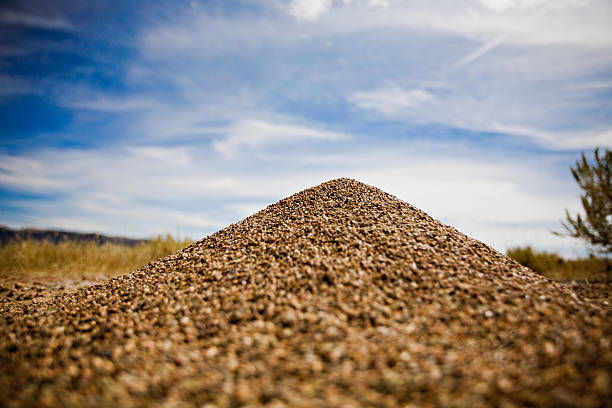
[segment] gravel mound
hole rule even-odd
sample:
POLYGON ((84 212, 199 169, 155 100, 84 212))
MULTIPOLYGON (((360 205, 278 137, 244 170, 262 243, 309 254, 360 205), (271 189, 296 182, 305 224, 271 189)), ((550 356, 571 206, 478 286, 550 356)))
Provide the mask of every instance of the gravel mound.
POLYGON ((499 406, 612 406, 612 329, 609 309, 579 299, 572 290, 546 280, 485 245, 441 223, 395 197, 353 180, 337 179, 293 195, 178 252, 127 275, 33 306, 26 306, 0 313, 0 406, 114 406, 215 407, 264 406, 326 407, 499 406))

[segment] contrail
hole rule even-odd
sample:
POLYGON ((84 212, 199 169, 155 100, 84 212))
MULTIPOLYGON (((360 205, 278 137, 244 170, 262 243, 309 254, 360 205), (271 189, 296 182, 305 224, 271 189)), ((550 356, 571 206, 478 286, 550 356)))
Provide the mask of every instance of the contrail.
POLYGON ((489 41, 483 45, 454 64, 454 68, 459 68, 468 64, 491 51, 504 42, 508 35, 503 35, 489 41))
MULTIPOLYGON (((453 65, 454 69, 460 68, 468 64, 485 55, 503 43, 509 36, 509 34, 504 34, 506 35, 501 35, 487 42, 481 46, 471 53, 467 55, 453 65)), ((519 25, 521 29, 528 25, 532 23, 543 15, 551 9, 552 9, 552 6, 542 8, 537 12, 532 15, 531 18, 525 19, 522 24, 519 25)))

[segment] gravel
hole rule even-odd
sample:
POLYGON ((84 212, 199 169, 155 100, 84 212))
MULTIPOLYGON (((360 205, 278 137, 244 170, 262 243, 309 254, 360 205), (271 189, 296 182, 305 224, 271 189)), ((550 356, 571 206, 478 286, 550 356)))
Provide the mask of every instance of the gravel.
POLYGON ((485 245, 437 221, 412 206, 373 187, 348 179, 337 179, 293 195, 178 252, 124 276, 40 303, 20 305, 0 311, 0 406, 71 407, 98 406, 223 407, 255 406, 294 407, 575 406, 585 407, 612 406, 612 358, 610 308, 577 296, 571 289, 545 279, 485 245))
POLYGON ((0 310, 17 307, 21 304, 41 302, 50 297, 72 292, 77 289, 83 287, 102 283, 108 279, 102 275, 90 278, 68 279, 56 276, 40 277, 33 278, 21 276, 17 278, 8 275, 0 275, 0 310))

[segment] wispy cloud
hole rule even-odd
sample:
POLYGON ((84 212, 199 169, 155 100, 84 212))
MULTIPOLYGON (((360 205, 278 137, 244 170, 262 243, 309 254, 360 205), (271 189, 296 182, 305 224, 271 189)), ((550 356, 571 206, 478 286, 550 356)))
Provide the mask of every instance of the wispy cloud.
POLYGON ((612 147, 612 127, 601 129, 591 129, 567 130, 554 132, 513 126, 508 126, 492 123, 490 129, 492 131, 502 133, 527 137, 544 147, 555 149, 579 150, 586 149, 592 149, 596 147, 612 147))
POLYGON ((147 109, 156 106, 155 101, 144 97, 115 97, 108 95, 101 94, 101 95, 75 99, 75 94, 68 97, 59 97, 64 100, 59 101, 60 105, 67 108, 82 110, 88 110, 102 112, 125 113, 130 111, 147 109))
POLYGON ((598 125, 580 128, 551 130, 535 126, 524 119, 516 118, 516 112, 525 111, 525 119, 529 116, 527 104, 515 104, 486 96, 481 99, 475 99, 469 94, 455 95, 447 89, 441 89, 439 97, 420 89, 412 89, 404 90, 398 87, 391 87, 359 92, 348 96, 347 100, 361 109, 376 112, 389 118, 410 123, 433 123, 483 132, 490 132, 521 137, 547 149, 560 150, 590 149, 599 146, 612 146, 612 127, 598 125), (512 116, 505 115, 509 108, 515 109, 512 116), (506 104, 506 108, 494 105, 498 103, 506 104))
POLYGON ((502 13, 507 16, 509 11, 514 11, 527 12, 522 19, 517 21, 513 28, 514 32, 506 31, 494 36, 472 52, 459 60, 453 67, 457 69, 469 64, 482 57, 513 37, 519 37, 523 35, 523 32, 529 32, 540 25, 544 16, 550 12, 562 10, 570 8, 582 7, 590 2, 590 0, 573 0, 561 1, 539 0, 476 0, 480 4, 486 9, 492 10, 498 13, 502 13))
MULTIPOLYGON (((315 0, 311 1, 293 0, 284 8, 288 14, 299 20, 315 23, 325 20, 325 24, 313 24, 313 32, 306 31, 308 35, 320 36, 331 33, 343 33, 384 28, 409 28, 451 34, 487 43, 493 38, 504 37, 509 44, 531 45, 558 44, 571 44, 585 46, 609 46, 612 42, 609 25, 607 20, 610 4, 605 0, 532 0, 528 1, 518 0, 471 0, 459 2, 438 1, 425 3, 415 0, 372 1, 344 0, 315 0)), ((302 30, 308 30, 309 25, 298 27, 302 30)))
MULTIPOLYGON (((102 151, 84 150, 48 150, 19 155, 1 155, 0 186, 30 193, 56 196, 53 202, 2 199, 5 206, 21 206, 27 217, 20 217, 37 226, 91 229, 109 233, 123 233, 126 229, 147 234, 180 231, 196 238, 236 221, 291 193, 335 177, 348 176, 381 187, 463 231, 503 250, 507 246, 527 243, 532 235, 527 234, 520 240, 508 240, 506 227, 497 229, 491 225, 510 226, 516 231, 532 231, 536 225, 556 226, 564 208, 575 210, 578 203, 574 186, 556 179, 557 160, 534 160, 526 158, 485 157, 466 148, 459 149, 453 144, 431 146, 425 143, 404 143, 397 145, 383 145, 376 139, 363 139, 359 145, 350 140, 338 141, 342 145, 315 152, 284 150, 284 159, 272 159, 263 170, 257 162, 229 163, 205 145, 187 148, 169 148, 160 146, 132 147, 102 151)), ((572 243, 547 237, 548 244, 572 249, 572 243)), ((15 225, 8 212, 3 209, 0 222, 15 225)))
POLYGON ((364 5, 371 8, 374 7, 388 7, 391 1, 392 0, 308 0, 291 0, 286 10, 290 15, 298 20, 309 21, 313 21, 330 12, 334 4, 343 6, 354 5, 364 5))
POLYGON ((258 120, 241 120, 230 127, 226 136, 213 142, 212 147, 218 152, 227 157, 232 157, 239 153, 242 149, 255 149, 262 146, 271 145, 287 145, 302 141, 332 141, 345 140, 350 137, 344 134, 302 126, 275 123, 258 120))
POLYGON ((608 80, 589 81, 583 82, 576 84, 571 84, 569 87, 573 89, 594 90, 604 90, 612 88, 612 79, 606 79, 608 80))
POLYGON ((315 20, 328 11, 332 5, 333 0, 292 0, 289 9, 290 14, 294 17, 298 19, 305 20, 315 20))
POLYGON ((576 7, 581 7, 589 4, 591 0, 476 0, 476 2, 486 8, 494 11, 500 13, 515 10, 525 10, 530 11, 536 9, 546 8, 557 9, 557 10, 562 9, 576 7))
POLYGON ((33 84, 28 81, 22 79, 13 75, 4 75, 0 74, 0 103, 6 98, 17 95, 38 94, 40 93, 40 90, 36 88, 33 84))
MULTIPOLYGON (((75 27, 63 20, 36 21, 23 14, 3 14, 0 22, 17 31, 38 26, 73 29, 63 44, 50 44, 33 35, 27 61, 58 60, 55 74, 26 65, 30 80, 14 81, 13 71, 0 74, 0 87, 12 94, 34 90, 41 109, 60 110, 71 122, 52 131, 12 132, 5 151, 0 151, 0 185, 3 223, 100 230, 109 233, 174 231, 178 225, 194 238, 235 221, 284 196, 335 177, 348 176, 377 185, 496 247, 539 242, 550 247, 558 244, 549 234, 566 208, 577 209, 576 193, 568 168, 580 150, 612 144, 609 74, 612 69, 612 6, 608 0, 483 0, 422 2, 415 0, 266 0, 243 8, 244 2, 204 2, 197 6, 160 3, 139 11, 139 24, 127 28, 130 38, 111 38, 118 51, 75 23, 75 27), (86 44, 74 59, 70 51, 74 43, 86 44), (44 86, 36 86, 43 72, 44 86), (38 200, 21 198, 33 193, 38 200)), ((27 49, 26 40, 4 49, 11 63, 20 64, 18 48, 27 49)))
POLYGON ((390 115, 400 113, 403 111, 425 104, 431 104, 435 102, 435 96, 426 90, 422 89, 411 89, 405 90, 396 86, 387 88, 377 89, 370 91, 357 92, 349 96, 349 101, 360 107, 358 108, 373 110, 390 115))
POLYGON ((0 23, 10 25, 17 25, 45 29, 49 30, 70 31, 74 29, 74 25, 64 18, 58 17, 38 16, 40 15, 29 14, 8 10, 0 10, 0 23))
POLYGON ((603 50, 612 49, 612 28, 600 17, 610 13, 610 5, 603 1, 524 1, 451 3, 421 3, 405 0, 397 0, 380 7, 373 2, 283 2, 285 7, 312 7, 322 13, 309 24, 294 24, 281 14, 265 19, 260 15, 245 13, 214 18, 205 12, 194 12, 150 26, 142 35, 140 45, 144 58, 132 67, 132 72, 147 72, 151 81, 162 79, 176 94, 175 104, 163 106, 165 114, 156 109, 141 123, 157 123, 143 134, 161 134, 164 128, 167 135, 196 134, 209 126, 206 120, 234 123, 249 118, 291 109, 296 102, 313 109, 313 105, 321 101, 337 104, 343 100, 353 105, 408 124, 435 123, 471 130, 497 132, 501 129, 524 129, 518 134, 540 145, 546 140, 564 140, 548 146, 557 149, 588 145, 602 138, 584 138, 582 143, 569 142, 573 138, 556 136, 566 127, 584 134, 593 134, 608 126, 605 111, 593 101, 582 102, 586 96, 564 86, 570 82, 578 86, 594 74, 607 70, 612 64, 611 54, 603 50), (221 61, 225 68, 212 75, 201 75, 201 69, 221 61), (241 62, 245 55, 266 55, 253 61, 246 67, 241 62), (398 40, 418 33, 420 45, 398 40), (219 88, 218 81, 210 80, 219 76, 224 78, 223 92, 209 92, 219 88), (325 46, 334 51, 335 58, 323 58, 325 46), (581 123, 596 108, 599 116, 581 123), (439 46, 439 38, 444 38, 446 46, 439 46), (367 59, 363 59, 364 48, 369 50, 367 59))

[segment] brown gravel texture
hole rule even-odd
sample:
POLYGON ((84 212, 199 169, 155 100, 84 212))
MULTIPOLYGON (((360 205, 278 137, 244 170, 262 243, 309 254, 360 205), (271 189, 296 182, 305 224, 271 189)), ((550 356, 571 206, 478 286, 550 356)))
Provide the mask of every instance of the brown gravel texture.
POLYGON ((586 280, 580 280, 576 281, 560 281, 559 283, 571 289, 582 298, 586 300, 600 304, 603 307, 608 309, 612 308, 612 282, 597 281, 593 282, 586 280))
POLYGON ((72 292, 77 289, 83 287, 101 283, 107 280, 104 276, 100 276, 89 279, 84 278, 76 279, 67 279, 53 276, 32 278, 26 277, 15 278, 10 276, 6 276, 0 275, 0 313, 5 309, 19 305, 44 301, 49 297, 56 296, 72 292))
POLYGON ((543 278, 483 244, 435 220, 410 205, 375 188, 352 180, 341 178, 295 194, 176 253, 132 273, 37 304, 25 304, 0 312, 0 404, 4 406, 71 407, 98 406, 222 407, 258 406, 281 407, 353 407, 612 406, 612 358, 610 308, 576 295, 571 289, 543 278))

